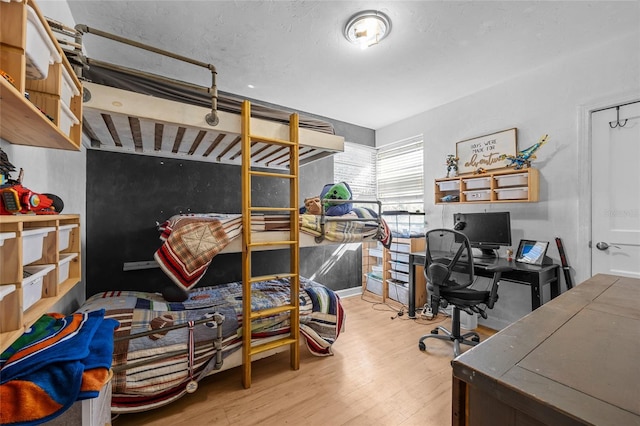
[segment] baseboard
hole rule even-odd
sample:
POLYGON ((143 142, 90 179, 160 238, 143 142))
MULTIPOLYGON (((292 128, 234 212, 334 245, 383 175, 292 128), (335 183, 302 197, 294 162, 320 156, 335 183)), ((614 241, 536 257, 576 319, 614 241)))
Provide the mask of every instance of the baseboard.
POLYGON ((335 292, 340 298, 344 298, 361 295, 363 290, 362 291, 362 286, 356 286, 358 287, 353 287, 345 289, 343 289, 335 291, 335 292))

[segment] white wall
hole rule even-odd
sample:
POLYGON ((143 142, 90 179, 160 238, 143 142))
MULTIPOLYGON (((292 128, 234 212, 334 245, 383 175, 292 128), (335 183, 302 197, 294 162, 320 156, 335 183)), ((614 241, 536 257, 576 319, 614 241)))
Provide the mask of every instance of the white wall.
MULTIPOLYGON (((82 249, 84 253, 85 243, 84 238, 85 225, 84 221, 86 210, 86 153, 84 148, 80 151, 71 151, 16 145, 11 144, 4 140, 0 139, 0 146, 7 154, 11 163, 15 166, 17 172, 10 174, 13 179, 17 178, 19 169, 24 169, 23 185, 35 192, 42 193, 52 193, 61 197, 64 203, 64 209, 62 213, 75 214, 80 214, 82 222, 82 249)), ((66 1, 40 0, 37 5, 45 16, 59 21, 71 26, 75 25, 73 21, 66 1)), ((85 300, 85 286, 83 281, 50 310, 67 314, 85 300)), ((84 260, 81 270, 85 271, 84 260)))
MULTIPOLYGON (((452 216, 454 212, 483 211, 511 211, 514 250, 521 238, 551 241, 549 254, 555 262, 560 263, 553 238, 560 236, 565 244, 569 263, 575 270, 574 280, 579 283, 590 277, 590 250, 578 235, 579 177, 589 175, 588 164, 578 162, 580 150, 588 149, 586 137, 579 129, 579 106, 594 104, 597 100, 623 94, 636 93, 640 99, 640 37, 638 33, 607 44, 593 47, 589 50, 575 53, 571 56, 477 93, 378 130, 376 134, 376 147, 422 133, 425 141, 425 207, 427 227, 452 226, 452 216), (455 142, 513 127, 518 128, 518 148, 523 149, 533 144, 544 134, 550 134, 549 142, 538 151, 538 158, 532 165, 540 170, 540 199, 539 203, 487 204, 450 206, 434 205, 434 179, 446 176, 446 154, 455 154, 455 142)), ((530 312, 529 287, 504 282, 500 289, 500 299, 485 324, 498 329, 530 312)))

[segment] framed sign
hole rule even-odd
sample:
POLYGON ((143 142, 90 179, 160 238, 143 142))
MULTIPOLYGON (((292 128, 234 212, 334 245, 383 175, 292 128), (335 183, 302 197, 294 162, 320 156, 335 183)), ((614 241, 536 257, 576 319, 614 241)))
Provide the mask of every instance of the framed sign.
POLYGON ((458 171, 460 174, 471 173, 481 168, 487 170, 506 167, 506 161, 502 156, 510 155, 515 157, 517 143, 516 128, 512 128, 503 131, 458 142, 456 145, 456 155, 459 159, 458 164, 458 171))

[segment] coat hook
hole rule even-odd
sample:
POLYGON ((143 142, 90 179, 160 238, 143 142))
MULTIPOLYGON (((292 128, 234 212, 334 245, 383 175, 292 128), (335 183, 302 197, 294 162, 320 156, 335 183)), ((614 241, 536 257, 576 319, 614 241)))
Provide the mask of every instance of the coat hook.
POLYGON ((623 124, 620 121, 619 114, 620 106, 617 106, 616 109, 617 119, 615 123, 616 124, 611 124, 614 123, 613 121, 609 123, 610 127, 610 128, 623 127, 627 124, 628 119, 625 119, 623 124))

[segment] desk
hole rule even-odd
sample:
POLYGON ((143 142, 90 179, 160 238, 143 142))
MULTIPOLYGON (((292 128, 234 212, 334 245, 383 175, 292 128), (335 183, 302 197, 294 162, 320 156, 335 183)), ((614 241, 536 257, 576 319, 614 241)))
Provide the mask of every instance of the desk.
MULTIPOLYGON (((550 294, 551 300, 560 294, 560 267, 556 264, 551 264, 539 266, 533 265, 529 265, 501 258, 497 258, 486 262, 487 266, 474 265, 474 273, 479 276, 493 278, 493 273, 486 270, 488 266, 509 266, 513 270, 503 272, 501 282, 504 280, 522 284, 529 285, 531 289, 531 311, 535 310, 544 303, 542 289, 544 285, 550 284, 550 294)), ((409 261, 410 265, 409 272, 408 317, 415 318, 415 265, 424 265, 425 259, 425 252, 414 252, 409 254, 409 261)))
POLYGON ((640 279, 599 274, 568 291, 453 360, 452 425, 483 425, 490 424, 510 426, 567 425, 640 425, 640 370, 637 359, 640 348, 640 279))

